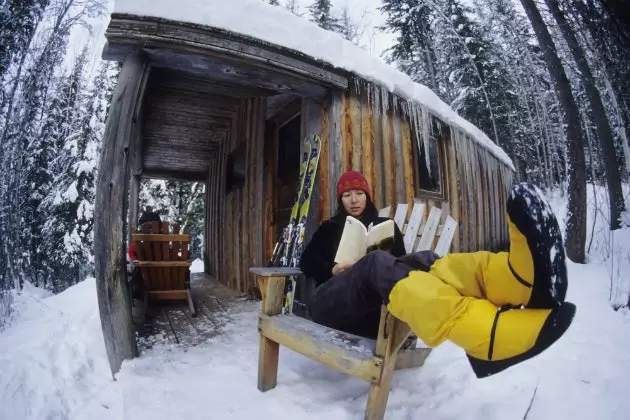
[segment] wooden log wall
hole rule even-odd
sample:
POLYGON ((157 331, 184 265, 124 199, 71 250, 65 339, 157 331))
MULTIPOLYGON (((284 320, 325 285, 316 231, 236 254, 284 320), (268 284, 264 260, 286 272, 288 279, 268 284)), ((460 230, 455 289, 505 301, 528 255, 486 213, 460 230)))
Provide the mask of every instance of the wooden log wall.
POLYGON ((146 57, 138 51, 129 55, 124 62, 112 99, 103 137, 100 166, 96 186, 94 222, 94 252, 97 295, 105 346, 112 375, 118 372, 124 359, 130 359, 137 356, 138 352, 131 315, 130 300, 125 263, 124 230, 128 207, 128 182, 133 164, 130 160, 130 156, 134 156, 135 141, 139 131, 137 126, 139 105, 143 102, 147 78, 150 68, 146 57))
POLYGON ((254 294, 255 282, 248 270, 253 266, 264 265, 263 254, 263 227, 265 202, 264 198, 264 130, 266 98, 255 98, 242 100, 228 135, 217 154, 210 161, 210 168, 208 178, 208 205, 206 209, 207 221, 206 240, 209 265, 208 269, 219 281, 240 292, 254 294), (246 179, 243 186, 237 187, 226 194, 226 163, 228 154, 238 147, 241 141, 246 144, 246 179))
POLYGON ((410 213, 415 200, 420 199, 443 209, 443 218, 450 213, 459 223, 459 234, 455 237, 452 250, 470 251, 482 249, 497 249, 505 245, 508 239, 505 210, 506 199, 512 179, 511 169, 459 129, 439 120, 437 125, 432 123, 433 116, 424 108, 398 100, 390 94, 372 84, 333 93, 329 102, 322 104, 306 101, 303 110, 305 135, 309 136, 316 132, 322 136, 322 149, 318 173, 317 194, 313 194, 313 218, 307 231, 307 239, 322 221, 334 215, 337 209, 336 182, 342 173, 352 169, 360 171, 365 175, 373 191, 373 199, 378 209, 398 203, 407 203, 410 213), (430 135, 436 136, 440 145, 443 191, 441 195, 426 194, 416 188, 416 166, 414 141, 430 135))
MULTIPOLYGON (((449 214, 459 221, 459 234, 454 238, 452 251, 472 251, 482 249, 497 249, 508 242, 505 204, 512 178, 512 170, 459 129, 435 119, 424 109, 401 102, 373 86, 367 88, 333 92, 328 100, 322 103, 303 99, 301 111, 303 140, 319 133, 322 148, 306 234, 307 242, 320 223, 333 215, 337 208, 335 189, 338 178, 345 171, 353 169, 363 172, 373 189, 373 196, 377 209, 406 202, 410 213, 417 199, 423 199, 428 205, 442 208, 442 218, 449 214), (416 150, 414 143, 430 135, 437 137, 440 145, 443 191, 441 195, 427 195, 416 189, 416 150)), ((206 242, 210 273, 215 275, 221 282, 242 293, 255 294, 256 284, 248 272, 249 267, 264 265, 270 256, 269 204, 265 199, 268 194, 271 163, 265 164, 265 120, 266 102, 265 98, 243 100, 225 141, 216 155, 211 158, 208 182, 206 242), (246 142, 246 183, 225 195, 226 156, 239 145, 240 141, 246 142)))

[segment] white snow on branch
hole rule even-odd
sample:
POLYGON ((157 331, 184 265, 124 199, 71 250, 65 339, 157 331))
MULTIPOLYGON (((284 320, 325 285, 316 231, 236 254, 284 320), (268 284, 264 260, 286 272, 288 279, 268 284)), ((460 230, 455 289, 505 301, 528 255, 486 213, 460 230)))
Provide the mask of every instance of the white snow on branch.
POLYGON ((68 188, 62 195, 63 198, 68 201, 74 203, 77 199, 79 195, 77 188, 77 181, 73 181, 68 188))

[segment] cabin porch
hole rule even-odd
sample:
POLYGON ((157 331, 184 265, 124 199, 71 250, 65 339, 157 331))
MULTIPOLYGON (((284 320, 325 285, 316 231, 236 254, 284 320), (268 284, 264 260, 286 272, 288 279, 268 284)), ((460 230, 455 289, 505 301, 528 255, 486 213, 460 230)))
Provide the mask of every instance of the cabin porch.
POLYGON ((157 342, 188 347, 203 343, 223 332, 224 327, 229 323, 230 318, 229 311, 238 302, 242 301, 234 291, 224 286, 211 276, 205 273, 192 273, 190 282, 192 299, 197 313, 193 314, 188 306, 179 302, 168 301, 159 305, 150 305, 147 309, 144 324, 137 329, 139 338, 138 343, 140 351, 150 348, 157 342))
POLYGON ((170 339, 181 344, 203 341, 221 329, 214 315, 224 312, 229 299, 213 294, 223 288, 242 295, 260 296, 248 267, 265 264, 281 229, 287 222, 297 183, 299 162, 306 121, 298 117, 308 105, 328 101, 331 87, 346 87, 347 79, 322 68, 321 63, 309 63, 275 53, 269 57, 267 49, 247 47, 219 32, 205 33, 204 43, 184 46, 176 38, 188 39, 186 34, 173 35, 167 25, 151 21, 131 22, 126 17, 113 15, 106 34, 108 42, 103 52, 103 58, 123 63, 113 98, 105 134, 95 216, 102 220, 95 232, 97 276, 99 280, 99 304, 112 372, 118 371, 122 359, 137 356, 138 349, 132 325, 125 278, 107 261, 126 253, 133 232, 138 230, 140 180, 148 178, 205 183, 204 252, 204 276, 192 276, 190 292, 194 304, 201 306, 195 320, 184 302, 162 302, 149 308, 146 325, 141 328, 141 336, 150 337, 161 331, 170 339), (283 60, 296 67, 277 66, 283 60))

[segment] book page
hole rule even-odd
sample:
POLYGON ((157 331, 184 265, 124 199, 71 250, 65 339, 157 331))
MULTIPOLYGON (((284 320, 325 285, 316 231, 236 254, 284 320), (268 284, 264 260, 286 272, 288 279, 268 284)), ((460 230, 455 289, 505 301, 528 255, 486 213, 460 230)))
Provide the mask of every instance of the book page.
POLYGON ((392 250, 393 246, 395 233, 395 228, 394 221, 390 219, 372 227, 367 234, 366 247, 368 251, 374 249, 392 250))
POLYGON ((334 261, 337 263, 354 263, 366 254, 367 244, 367 230, 363 224, 357 219, 351 216, 347 216, 343 232, 334 261))

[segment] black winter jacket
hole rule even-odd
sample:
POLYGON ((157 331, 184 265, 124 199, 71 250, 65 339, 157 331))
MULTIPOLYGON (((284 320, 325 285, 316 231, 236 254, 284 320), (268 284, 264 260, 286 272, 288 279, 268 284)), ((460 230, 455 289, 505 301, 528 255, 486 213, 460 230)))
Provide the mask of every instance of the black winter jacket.
MULTIPOLYGON (((307 277, 313 278, 318 287, 333 276, 332 271, 335 264, 334 260, 343 231, 345 224, 346 214, 342 212, 321 224, 304 250, 300 262, 300 268, 307 277)), ((394 244, 391 254, 397 257, 400 257, 406 254, 403 237, 397 225, 395 225, 395 231, 394 244)), ((376 225, 388 220, 388 218, 378 217, 377 215, 373 217, 362 217, 361 220, 366 227, 372 222, 376 225)))

